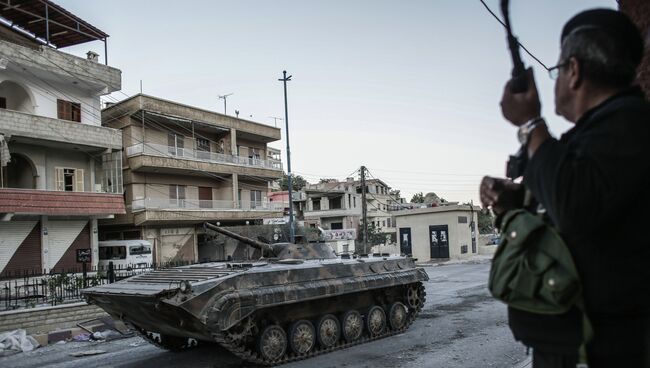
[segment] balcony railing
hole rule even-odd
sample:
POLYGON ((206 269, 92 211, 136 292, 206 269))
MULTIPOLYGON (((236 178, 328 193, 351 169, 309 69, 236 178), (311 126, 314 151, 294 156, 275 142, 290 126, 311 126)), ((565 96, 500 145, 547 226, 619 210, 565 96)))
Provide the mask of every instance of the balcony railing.
POLYGON ((148 143, 140 143, 126 148, 127 157, 130 157, 142 154, 149 155, 173 158, 177 158, 222 164, 230 164, 257 167, 276 170, 282 170, 282 163, 274 160, 265 160, 239 156, 197 150, 185 148, 179 148, 160 144, 148 143))
POLYGON ((251 201, 241 200, 237 202, 237 206, 235 206, 235 202, 231 200, 209 200, 187 199, 151 198, 145 198, 143 199, 137 199, 132 201, 131 208, 132 212, 136 212, 144 210, 177 210, 200 211, 209 211, 213 210, 224 211, 237 211, 248 210, 271 211, 282 211, 289 203, 281 202, 251 201))

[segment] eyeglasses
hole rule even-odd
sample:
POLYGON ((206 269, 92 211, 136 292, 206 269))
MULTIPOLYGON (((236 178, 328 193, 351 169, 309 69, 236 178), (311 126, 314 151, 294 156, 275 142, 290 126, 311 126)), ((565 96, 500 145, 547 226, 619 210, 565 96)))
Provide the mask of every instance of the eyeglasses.
POLYGON ((552 67, 548 69, 549 76, 552 80, 556 80, 558 78, 560 69, 561 68, 566 66, 570 63, 567 61, 563 61, 565 62, 561 62, 555 66, 552 67))

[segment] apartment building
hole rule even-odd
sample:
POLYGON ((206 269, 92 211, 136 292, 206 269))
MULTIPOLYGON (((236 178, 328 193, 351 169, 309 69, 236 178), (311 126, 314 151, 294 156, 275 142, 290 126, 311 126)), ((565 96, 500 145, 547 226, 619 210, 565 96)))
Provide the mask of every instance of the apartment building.
POLYGON ((0 10, 0 276, 29 272, 69 270, 82 267, 76 261, 76 249, 92 249, 92 265, 98 264, 98 220, 125 213, 122 190, 121 131, 100 125, 100 96, 121 89, 121 70, 99 63, 97 54, 89 53, 87 60, 58 50, 91 41, 106 41, 107 34, 50 1, 35 0, 3 4, 0 10))
POLYGON ((281 177, 283 172, 279 154, 269 156, 267 143, 280 140, 280 129, 266 125, 146 95, 139 94, 102 110, 102 121, 105 126, 121 130, 124 149, 124 183, 127 214, 100 223, 101 239, 147 239, 154 245, 154 261, 161 262, 187 260, 198 261, 199 248, 205 245, 207 240, 203 232, 203 223, 207 221, 224 225, 261 224, 265 218, 282 218, 285 203, 268 201, 271 182, 281 177))
MULTIPOLYGON (((366 195, 368 223, 374 225, 376 229, 387 235, 389 242, 396 243, 396 231, 394 216, 389 212, 392 206, 398 203, 399 199, 394 196, 390 191, 390 187, 380 179, 366 179, 366 195)), ((361 184, 359 180, 355 183, 358 194, 362 192, 361 184)))
POLYGON ((303 188, 304 196, 299 196, 294 199, 294 203, 303 208, 302 215, 306 226, 313 227, 319 227, 328 230, 358 229, 359 224, 362 214, 361 196, 356 193, 356 189, 353 179, 345 182, 335 181, 327 182, 323 182, 316 184, 308 184, 303 188))

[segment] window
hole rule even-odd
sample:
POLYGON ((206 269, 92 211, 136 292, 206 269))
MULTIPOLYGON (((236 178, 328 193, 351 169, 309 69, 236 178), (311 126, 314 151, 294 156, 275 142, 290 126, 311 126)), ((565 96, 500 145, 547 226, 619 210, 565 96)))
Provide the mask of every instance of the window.
POLYGON ((5 97, 0 97, 0 108, 5 109, 7 108, 6 99, 5 97))
POLYGON ((382 227, 386 227, 386 222, 384 219, 382 222, 382 227))
POLYGON ((73 121, 77 122, 81 122, 81 104, 63 100, 59 99, 57 101, 57 113, 58 119, 73 121))
POLYGON ((99 260, 121 260, 126 259, 126 246, 108 246, 106 247, 99 247, 99 260))
POLYGON ((331 198, 330 201, 329 206, 330 204, 330 209, 341 209, 342 207, 342 197, 337 197, 335 198, 331 198))
POLYGON ((356 208, 356 197, 353 197, 353 207, 356 208))
POLYGON ((388 218, 387 221, 387 227, 390 227, 388 228, 392 227, 391 220, 391 218, 388 218))
POLYGON ((260 207, 262 206, 262 195, 260 190, 251 190, 250 193, 251 208, 260 207))
POLYGON ((83 169, 55 167, 55 189, 59 191, 69 191, 80 192, 84 191, 84 171, 83 169))
POLYGON ((465 216, 458 216, 458 223, 466 223, 468 222, 468 218, 465 216))
POLYGON ((185 206, 185 192, 186 186, 180 185, 169 185, 169 194, 170 204, 176 206, 181 207, 181 208, 185 206))
POLYGON ((173 133, 168 133, 168 153, 177 156, 184 156, 184 137, 185 136, 173 133))
POLYGON ((314 211, 317 211, 321 209, 321 206, 320 199, 316 199, 312 200, 312 207, 314 211))
POLYGON ((330 225, 330 229, 333 230, 342 230, 343 228, 343 223, 341 222, 337 222, 335 223, 331 223, 330 225))

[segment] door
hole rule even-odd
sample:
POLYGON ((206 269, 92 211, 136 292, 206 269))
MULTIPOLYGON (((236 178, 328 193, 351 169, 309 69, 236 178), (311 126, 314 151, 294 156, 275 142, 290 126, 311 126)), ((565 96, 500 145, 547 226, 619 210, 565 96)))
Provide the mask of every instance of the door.
POLYGON ((401 254, 410 255, 412 255, 411 231, 411 229, 409 228, 399 228, 400 240, 400 250, 401 254))
POLYGON ((212 188, 210 187, 199 187, 198 189, 199 203, 199 207, 202 208, 212 208, 212 188))
POLYGON ((431 258, 449 258, 449 248, 448 229, 448 225, 440 225, 438 226, 429 226, 429 232, 430 248, 431 258))

